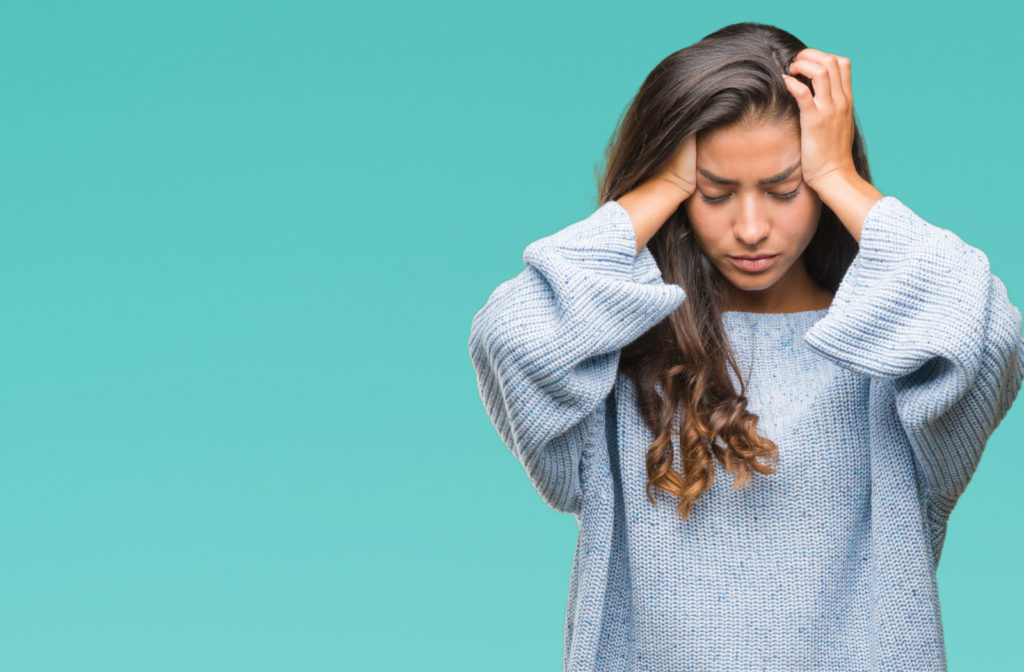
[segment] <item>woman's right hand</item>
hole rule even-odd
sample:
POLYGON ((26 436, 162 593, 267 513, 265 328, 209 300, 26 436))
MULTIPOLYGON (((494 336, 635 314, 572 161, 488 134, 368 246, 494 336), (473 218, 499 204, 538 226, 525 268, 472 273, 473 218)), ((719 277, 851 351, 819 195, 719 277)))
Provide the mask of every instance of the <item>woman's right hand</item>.
POLYGON ((677 187, 681 193, 680 203, 696 191, 696 132, 689 135, 679 146, 656 175, 654 179, 667 182, 677 187))
POLYGON ((693 133, 683 141, 670 158, 655 172, 654 176, 618 199, 619 204, 627 211, 634 225, 638 254, 671 215, 679 208, 680 204, 694 193, 696 186, 696 134, 693 133))

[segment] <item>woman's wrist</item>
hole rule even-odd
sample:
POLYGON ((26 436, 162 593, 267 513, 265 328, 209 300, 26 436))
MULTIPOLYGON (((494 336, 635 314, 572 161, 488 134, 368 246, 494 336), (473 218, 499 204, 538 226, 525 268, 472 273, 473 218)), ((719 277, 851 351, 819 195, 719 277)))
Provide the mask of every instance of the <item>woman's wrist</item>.
POLYGON ((638 254, 666 221, 691 194, 678 185, 660 179, 651 179, 615 200, 628 212, 635 229, 638 254))
POLYGON ((883 197, 882 193, 869 182, 862 178, 852 167, 846 170, 837 171, 824 175, 812 185, 807 184, 837 216, 858 243, 863 223, 872 206, 883 197))

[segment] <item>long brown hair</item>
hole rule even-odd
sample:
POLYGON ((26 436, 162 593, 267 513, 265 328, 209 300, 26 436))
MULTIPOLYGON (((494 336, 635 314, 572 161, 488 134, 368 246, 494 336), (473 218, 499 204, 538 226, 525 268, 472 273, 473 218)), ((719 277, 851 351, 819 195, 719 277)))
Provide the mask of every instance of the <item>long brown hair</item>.
MULTIPOLYGON (((647 244, 667 282, 683 286, 687 296, 678 309, 622 351, 618 369, 635 383, 642 418, 655 437, 646 457, 648 499, 656 506, 650 490, 654 486, 680 498, 676 512, 686 519, 695 500, 714 483, 714 458, 735 475, 734 490, 751 482, 752 470, 767 475, 777 470, 778 448, 774 442, 755 433, 759 416, 747 411, 746 388, 720 318, 728 281, 707 262, 693 235, 682 204, 647 244), (677 412, 682 474, 674 470, 675 451, 671 438, 677 412), (727 364, 732 367, 741 385, 737 393, 728 375, 727 364)), ((688 135, 752 121, 799 121, 799 107, 780 76, 805 44, 788 32, 767 24, 745 22, 729 25, 666 57, 647 76, 617 127, 605 152, 606 169, 599 181, 599 203, 617 199, 650 178, 688 135)), ((815 282, 834 294, 859 246, 832 210, 823 203, 815 234, 803 254, 807 270, 815 282)), ((855 119, 852 158, 858 174, 870 183, 870 171, 859 127, 855 119)), ((798 74, 799 80, 811 87, 810 79, 798 74)))

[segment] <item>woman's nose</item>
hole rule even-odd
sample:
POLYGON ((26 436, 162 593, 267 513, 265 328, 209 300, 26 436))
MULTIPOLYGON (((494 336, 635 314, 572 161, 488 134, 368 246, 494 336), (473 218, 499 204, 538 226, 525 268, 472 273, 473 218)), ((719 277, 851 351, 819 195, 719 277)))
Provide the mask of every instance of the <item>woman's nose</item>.
POLYGON ((756 197, 739 198, 739 207, 734 226, 734 234, 737 239, 748 245, 755 245, 767 235, 770 227, 767 221, 767 214, 756 200, 756 197))

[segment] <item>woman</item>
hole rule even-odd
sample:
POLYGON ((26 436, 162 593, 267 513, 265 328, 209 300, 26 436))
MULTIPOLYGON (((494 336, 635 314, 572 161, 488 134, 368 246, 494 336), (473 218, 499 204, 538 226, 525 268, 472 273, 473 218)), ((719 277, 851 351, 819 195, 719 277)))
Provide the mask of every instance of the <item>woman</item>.
POLYGON ((726 26, 663 60, 641 86, 608 150, 600 207, 591 215, 525 247, 523 272, 498 286, 472 320, 469 348, 482 400, 498 432, 550 507, 575 515, 580 529, 570 580, 564 643, 565 670, 946 670, 935 575, 949 514, 976 468, 986 441, 1007 412, 1024 380, 1021 316, 983 253, 874 188, 853 111, 850 60, 809 48, 786 31, 759 23, 726 26))

